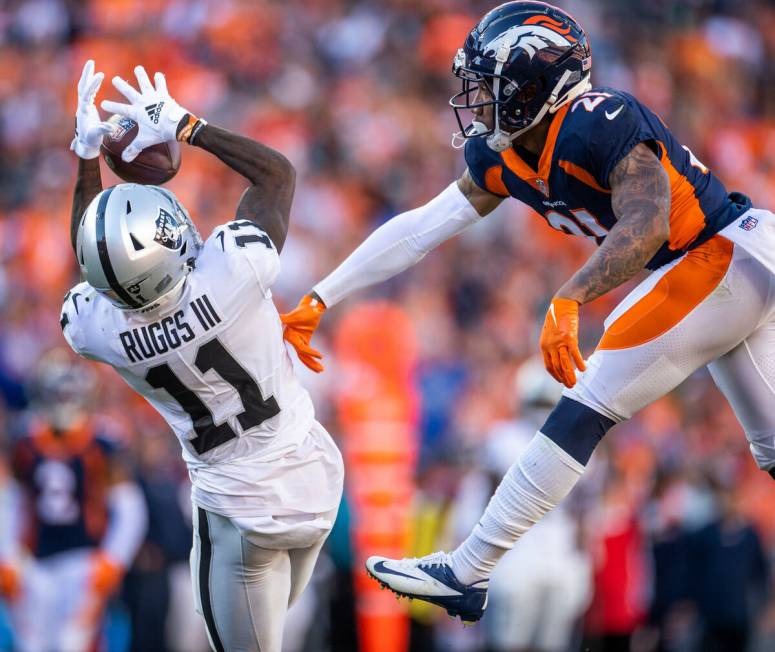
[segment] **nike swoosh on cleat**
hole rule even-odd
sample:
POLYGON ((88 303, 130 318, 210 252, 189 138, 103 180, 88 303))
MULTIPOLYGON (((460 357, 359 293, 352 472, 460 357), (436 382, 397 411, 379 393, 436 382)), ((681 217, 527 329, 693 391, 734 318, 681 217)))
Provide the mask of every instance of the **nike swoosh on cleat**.
POLYGON ((612 120, 616 118, 619 113, 621 112, 625 105, 621 105, 618 109, 610 113, 606 110, 605 115, 608 120, 612 120))
POLYGON ((421 580, 420 578, 403 573, 386 567, 384 561, 378 561, 374 566, 374 571, 377 572, 391 574, 405 577, 410 579, 421 580))

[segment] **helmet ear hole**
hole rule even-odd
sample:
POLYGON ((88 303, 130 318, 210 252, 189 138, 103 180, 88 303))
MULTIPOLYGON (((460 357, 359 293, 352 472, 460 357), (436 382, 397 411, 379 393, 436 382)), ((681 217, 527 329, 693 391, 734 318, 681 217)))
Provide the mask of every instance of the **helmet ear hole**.
POLYGON ((183 245, 181 249, 180 254, 181 257, 184 256, 187 250, 187 242, 184 241, 183 245))

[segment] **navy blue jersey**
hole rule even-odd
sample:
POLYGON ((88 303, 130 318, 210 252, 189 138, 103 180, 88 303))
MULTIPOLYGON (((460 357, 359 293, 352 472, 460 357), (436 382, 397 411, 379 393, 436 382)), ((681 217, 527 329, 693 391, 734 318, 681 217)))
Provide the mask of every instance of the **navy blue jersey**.
POLYGON ((87 431, 72 431, 58 436, 45 429, 40 429, 17 443, 12 460, 14 474, 24 490, 28 503, 25 539, 31 553, 36 557, 41 558, 72 549, 98 546, 107 524, 106 495, 110 480, 110 469, 113 445, 87 431))
POLYGON ((587 236, 600 244, 616 222, 611 201, 610 172, 638 143, 646 143, 657 154, 669 177, 671 188, 670 237, 646 266, 653 270, 704 242, 751 207, 750 199, 738 193, 728 194, 722 183, 685 147, 680 144, 659 117, 629 94, 609 88, 597 88, 584 94, 558 111, 551 124, 544 149, 536 170, 527 164, 514 147, 500 153, 489 149, 484 136, 466 141, 465 158, 472 177, 479 186, 496 195, 516 198, 533 208, 554 228, 569 234, 587 236))

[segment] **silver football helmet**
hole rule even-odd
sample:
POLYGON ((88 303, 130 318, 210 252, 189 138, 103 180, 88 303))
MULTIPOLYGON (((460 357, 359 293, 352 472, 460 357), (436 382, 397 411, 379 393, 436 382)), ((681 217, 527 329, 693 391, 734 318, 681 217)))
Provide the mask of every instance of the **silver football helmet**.
POLYGON ((202 240, 188 213, 171 191, 155 186, 125 183, 103 190, 92 200, 81 219, 77 234, 76 253, 84 279, 118 308, 126 310, 135 310, 157 306, 180 289, 202 246, 202 240))

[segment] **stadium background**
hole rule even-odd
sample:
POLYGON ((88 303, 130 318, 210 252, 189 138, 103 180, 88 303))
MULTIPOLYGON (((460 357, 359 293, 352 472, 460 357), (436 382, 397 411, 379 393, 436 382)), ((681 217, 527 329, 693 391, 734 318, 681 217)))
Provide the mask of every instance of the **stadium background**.
MULTIPOLYGON (((62 296, 78 277, 67 236, 76 158, 69 150, 78 78, 84 60, 94 58, 100 71, 130 79, 133 65, 166 72, 173 98, 212 122, 259 139, 285 153, 299 171, 291 227, 274 296, 280 309, 288 309, 375 227, 394 214, 425 202, 463 171, 463 155, 448 146, 455 120, 446 102, 458 85, 450 73, 451 57, 472 24, 492 4, 458 0, 307 1, 301 2, 94 0, 8 0, 0 10, 0 440, 6 452, 36 407, 24 395, 42 353, 64 345, 57 318, 62 296)), ((461 477, 482 463, 484 444, 499 422, 520 417, 514 379, 518 367, 537 351, 538 332, 549 297, 589 254, 588 243, 551 231, 517 202, 507 202, 480 226, 441 247, 410 271, 329 311, 315 339, 326 355, 327 372, 319 377, 299 367, 322 421, 335 436, 342 433, 346 346, 345 317, 371 299, 387 300, 411 326, 411 343, 374 344, 374 360, 395 351, 412 369, 403 388, 411 434, 418 444, 406 464, 416 464, 409 537, 422 552, 450 542, 449 514, 465 508, 456 497, 461 477)), ((676 391, 615 430, 598 453, 594 472, 574 510, 595 584, 586 617, 579 611, 579 629, 598 641, 607 634, 633 636, 633 649, 651 649, 660 625, 664 649, 691 650, 703 626, 724 621, 730 596, 712 580, 729 571, 740 576, 751 562, 732 545, 675 586, 686 570, 670 548, 717 520, 722 503, 736 522, 754 524, 769 568, 775 553, 775 482, 754 468, 741 430, 704 370, 676 391), (620 552, 625 564, 611 563, 620 552)), ((766 0, 557 1, 584 25, 593 43, 593 83, 628 89, 659 113, 686 145, 732 189, 748 193, 759 207, 775 207, 775 6, 766 0)), ((153 566, 135 568, 109 610, 104 643, 112 650, 124 649, 132 629, 168 624, 171 649, 197 652, 196 633, 180 613, 189 533, 182 530, 153 566), (131 622, 126 607, 130 590, 161 606, 145 623, 131 622), (162 596, 169 575, 176 587, 167 610, 162 596)), ((145 487, 188 495, 177 443, 160 419, 107 368, 99 368, 100 386, 92 401, 95 423, 125 446, 145 487)), ((311 620, 295 615, 290 636, 304 650, 356 650, 350 571, 356 557, 345 508, 308 596, 311 620)), ((189 209, 204 236, 231 216, 245 181, 204 152, 186 147, 181 171, 169 186, 189 209)), ((412 650, 485 650, 488 627, 463 630, 438 613, 419 611, 412 624, 412 650)), ((744 588, 748 599, 738 624, 751 634, 750 650, 775 648, 775 605, 764 568, 744 588)), ((623 293, 617 292, 582 309, 582 351, 590 352, 600 334, 602 319, 623 293)), ((105 82, 99 98, 118 95, 105 82)), ((0 486, 7 487, 6 464, 0 471, 0 486)), ((116 181, 103 165, 104 184, 116 181)))

